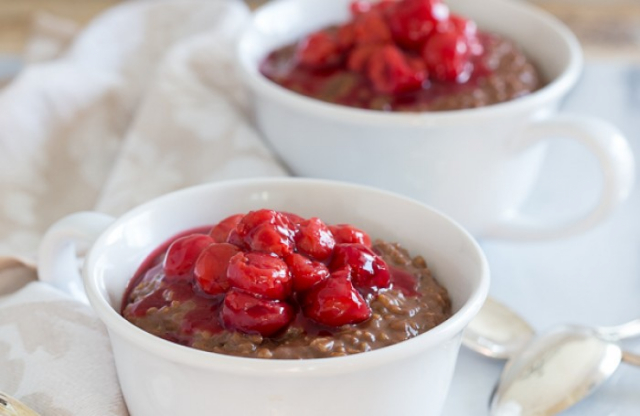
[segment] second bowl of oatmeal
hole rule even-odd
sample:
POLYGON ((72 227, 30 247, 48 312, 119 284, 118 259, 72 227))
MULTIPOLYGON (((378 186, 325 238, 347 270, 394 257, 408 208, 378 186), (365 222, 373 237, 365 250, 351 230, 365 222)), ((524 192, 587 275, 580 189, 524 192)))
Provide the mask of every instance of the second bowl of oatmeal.
POLYGON ((576 38, 560 21, 532 5, 506 0, 407 0, 372 2, 345 0, 274 0, 256 11, 252 23, 239 42, 238 55, 243 78, 250 91, 257 126, 282 159, 296 175, 353 181, 379 187, 417 198, 453 216, 476 236, 524 239, 554 238, 584 231, 608 216, 612 209, 628 195, 633 182, 633 158, 627 142, 618 129, 604 121, 582 116, 557 114, 559 106, 578 79, 582 66, 582 51, 576 38), (585 212, 579 212, 569 221, 552 224, 522 215, 521 206, 533 189, 546 154, 548 142, 560 137, 576 140, 596 155, 605 179, 599 202, 585 212))
MULTIPOLYGON (((39 253, 38 276, 74 294, 80 288, 72 273, 76 260, 69 248, 78 243, 94 241, 83 264, 83 284, 92 307, 109 330, 118 376, 131 416, 266 414, 320 416, 325 414, 362 416, 400 414, 404 416, 439 415, 454 371, 462 331, 479 310, 488 292, 489 274, 486 260, 476 241, 454 221, 417 201, 376 189, 351 184, 307 179, 269 179, 235 181, 205 185, 171 193, 138 207, 116 219, 97 213, 76 213, 53 226, 43 240, 39 253), (192 278, 191 271, 181 272, 182 255, 176 264, 169 258, 160 269, 152 263, 163 251, 162 245, 187 230, 195 230, 195 239, 222 238, 234 253, 228 266, 242 269, 260 256, 250 252, 263 250, 274 225, 290 223, 274 211, 286 211, 293 222, 316 229, 317 221, 306 223, 304 219, 321 218, 331 229, 336 243, 333 254, 309 250, 300 236, 274 258, 300 253, 324 261, 334 275, 310 287, 311 298, 296 304, 289 292, 284 293, 275 286, 258 296, 252 281, 228 274, 232 287, 225 291, 221 317, 215 298, 219 293, 208 277, 194 285, 193 280, 154 293, 163 283, 154 277, 165 275, 174 281, 192 278), (346 306, 359 296, 340 274, 341 244, 368 246, 369 240, 337 225, 346 223, 365 231, 374 239, 401 244, 410 254, 426 259, 410 262, 403 251, 383 243, 374 243, 374 249, 385 258, 389 269, 404 268, 425 283, 420 295, 413 293, 415 286, 401 275, 376 277, 376 285, 387 298, 367 307, 350 308, 349 322, 318 304, 316 294, 329 286, 330 292, 349 286, 346 306), (292 333, 280 338, 272 326, 249 327, 235 318, 243 317, 242 296, 267 306, 259 309, 271 313, 273 305, 303 309, 304 316, 322 324, 323 339, 343 344, 330 353, 315 340, 292 333), (255 212, 237 229, 240 239, 208 230, 233 214, 255 212), (385 340, 371 350, 358 348, 370 334, 376 337, 386 333, 386 318, 394 328, 387 335, 406 334, 402 338, 385 340), (136 285, 125 297, 125 290, 138 270, 146 271, 148 287, 136 285), (403 323, 394 304, 403 297, 409 298, 403 323), (413 299, 427 297, 433 311, 416 308, 413 299), (266 220, 267 226, 249 232, 246 225, 262 223, 256 216, 266 220), (194 325, 195 331, 175 332, 175 325, 194 325), (185 320, 180 311, 182 300, 193 314, 185 320), (279 350, 288 336, 301 342, 279 350), (135 303, 147 294, 152 294, 145 306, 135 303), (121 315, 124 300, 125 315, 134 316, 135 325, 121 315), (208 295, 195 300, 194 293, 207 290, 208 295), (137 311, 149 318, 145 323, 135 317, 137 311), (208 303, 210 307, 200 308, 187 302, 208 303), (351 333, 337 330, 337 326, 357 329, 351 333), (383 327, 380 335, 367 322, 383 327), (208 316, 208 329, 201 325, 203 316, 208 316), (231 339, 219 330, 222 326, 231 333, 231 339), (161 316, 163 310, 173 315, 169 320, 161 316), (272 350, 275 359, 263 358, 272 350), (231 320, 223 308, 230 308, 231 320), (206 343, 220 334, 222 338, 206 343), (357 325, 365 325, 358 334, 357 325), (355 238, 361 243, 347 243, 355 238), (409 316, 415 312, 416 322, 409 316)), ((355 274, 350 279, 362 295, 372 287, 355 274)), ((307 290, 294 281, 293 290, 301 294, 307 290)), ((296 327, 289 316, 284 323, 296 327)), ((200 271, 192 271, 199 280, 200 271)))

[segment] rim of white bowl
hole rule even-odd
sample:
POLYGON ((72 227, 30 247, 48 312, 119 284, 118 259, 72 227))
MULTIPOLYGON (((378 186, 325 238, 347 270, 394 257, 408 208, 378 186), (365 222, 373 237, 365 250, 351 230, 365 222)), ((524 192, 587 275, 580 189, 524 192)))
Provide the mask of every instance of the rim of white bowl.
POLYGON ((109 330, 126 339, 139 347, 170 361, 193 367, 231 373, 276 376, 307 376, 325 374, 338 374, 364 368, 376 367, 388 362, 412 356, 453 338, 460 333, 478 312, 487 297, 490 279, 489 267, 485 255, 476 240, 455 220, 423 203, 395 193, 368 186, 329 180, 300 178, 264 178, 260 179, 240 179, 200 185, 179 190, 154 199, 135 208, 121 216, 103 232, 94 245, 98 244, 117 226, 157 203, 178 197, 183 194, 201 191, 210 188, 253 186, 291 186, 303 183, 313 186, 322 186, 337 187, 375 193, 420 207, 438 216, 466 238, 480 266, 480 275, 475 289, 460 309, 447 320, 434 328, 414 338, 386 347, 363 353, 340 357, 309 359, 267 359, 240 357, 203 351, 171 342, 146 332, 128 321, 102 296, 97 286, 97 278, 88 274, 86 269, 96 255, 91 248, 85 262, 83 277, 88 298, 92 307, 109 330))
POLYGON ((508 0, 492 0, 504 8, 512 8, 552 28, 564 41, 569 51, 569 62, 557 77, 535 92, 509 101, 477 108, 443 111, 425 112, 392 112, 355 108, 326 102, 291 91, 267 79, 243 52, 244 45, 255 30, 254 22, 259 14, 283 3, 295 2, 300 0, 274 0, 255 10, 251 24, 242 34, 236 52, 241 72, 252 89, 300 111, 305 111, 331 119, 344 120, 353 123, 363 123, 377 125, 401 124, 428 125, 435 123, 442 124, 457 124, 463 119, 484 119, 492 117, 506 117, 513 113, 517 113, 527 108, 536 107, 566 94, 575 84, 579 78, 583 62, 583 54, 579 41, 570 29, 556 17, 534 5, 508 0))

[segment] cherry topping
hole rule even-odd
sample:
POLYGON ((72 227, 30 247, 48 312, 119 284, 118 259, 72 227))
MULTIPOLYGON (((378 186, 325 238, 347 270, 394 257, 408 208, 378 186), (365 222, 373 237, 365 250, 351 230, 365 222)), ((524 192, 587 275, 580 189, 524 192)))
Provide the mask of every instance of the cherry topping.
POLYGON ((283 257, 293 252, 294 246, 293 238, 295 231, 295 225, 283 214, 274 210, 261 209, 263 210, 253 211, 244 216, 237 226, 235 232, 230 233, 228 241, 241 247, 245 244, 252 250, 272 254, 283 257))
POLYGON ((448 25, 453 25, 456 31, 463 34, 469 38, 477 35, 477 26, 474 21, 465 18, 459 15, 455 14, 451 14, 448 21, 444 22, 444 26, 440 26, 440 31, 448 25))
POLYGON ((360 14, 356 16, 352 24, 353 28, 353 34, 354 44, 359 45, 377 43, 386 43, 392 40, 391 32, 382 13, 374 10, 367 13, 360 14))
POLYGON ((230 286, 227 277, 227 270, 230 258, 240 252, 239 248, 233 245, 226 243, 215 243, 210 245, 201 253, 196 262, 193 272, 196 282, 202 291, 210 295, 217 295, 226 292, 230 286))
MULTIPOLYGON (((194 283, 201 292, 217 298, 205 300, 211 303, 210 312, 219 314, 214 326, 224 324, 226 329, 272 336, 287 326, 298 312, 323 325, 334 327, 361 322, 369 318, 371 311, 364 297, 390 285, 389 271, 385 262, 371 250, 371 240, 367 234, 349 224, 328 225, 316 217, 306 219, 291 213, 262 209, 244 215, 240 214, 226 218, 212 228, 209 235, 194 234, 176 239, 167 250, 163 266, 167 275, 177 275, 185 288, 192 294, 194 283), (184 279, 192 275, 193 281, 184 279)), ((167 302, 162 294, 147 303, 167 302)), ((198 312, 197 319, 206 321, 207 317, 198 312)))
POLYGON ((338 27, 337 34, 337 41, 341 49, 345 51, 355 46, 372 45, 380 45, 392 42, 392 35, 387 23, 384 13, 388 5, 395 4, 395 1, 386 1, 373 5, 368 2, 358 2, 352 3, 352 10, 363 10, 361 11, 354 11, 354 20, 338 27))
POLYGON ((203 234, 192 234, 192 235, 181 237, 174 241, 169 247, 166 254, 163 265, 164 270, 167 275, 182 275, 191 271, 199 255, 206 247, 215 242, 212 238, 203 234))
MULTIPOLYGON (((273 51, 262 64, 261 70, 267 77, 286 88, 314 98, 347 106, 385 111, 401 111, 429 109, 439 110, 467 103, 438 98, 468 92, 467 88, 460 90, 455 84, 470 81, 474 68, 475 58, 485 51, 474 21, 452 13, 442 0, 384 0, 376 1, 356 0, 350 2, 351 20, 314 32, 298 42, 292 59, 290 46, 273 51)), ((478 73, 480 80, 494 69, 483 67, 478 73)))
POLYGON ((293 281, 293 288, 295 292, 302 292, 307 290, 317 283, 328 277, 330 273, 328 268, 322 263, 310 259, 300 254, 295 253, 286 257, 285 261, 289 267, 293 281))
POLYGON ((373 4, 369 1, 353 1, 350 5, 350 10, 353 16, 356 16, 363 13, 366 13, 372 10, 372 8, 373 4))
POLYGON ((362 322, 368 319, 371 315, 371 310, 363 298, 354 287, 348 277, 349 273, 348 268, 334 273, 328 278, 322 281, 311 288, 304 298, 303 310, 306 316, 321 324, 335 327, 350 324, 354 324, 362 322))
POLYGON ((228 217, 223 220, 213 227, 209 235, 213 238, 214 242, 221 243, 227 242, 230 233, 237 225, 244 216, 243 214, 237 214, 228 217))
POLYGON ((350 9, 352 16, 356 17, 361 14, 367 13, 371 11, 385 12, 395 5, 397 2, 397 0, 381 0, 375 3, 369 1, 355 0, 350 5, 350 9))
POLYGON ((300 223, 298 232, 295 237, 296 248, 300 253, 317 260, 324 260, 331 256, 335 243, 334 238, 328 226, 318 218, 315 217, 300 223))
POLYGON ((453 25, 456 30, 464 35, 470 48, 471 54, 477 56, 483 53, 484 49, 478 38, 478 31, 476 23, 472 20, 463 17, 458 15, 452 14, 447 23, 453 25))
POLYGON ((273 210, 265 209, 261 209, 259 210, 251 211, 245 215, 237 225, 236 229, 242 237, 246 237, 259 226, 267 224, 271 225, 278 224, 284 224, 288 223, 288 219, 281 213, 273 210))
POLYGON ((468 80, 473 69, 470 59, 472 51, 468 40, 464 33, 460 32, 454 25, 449 25, 441 31, 434 33, 426 42, 422 51, 422 56, 431 75, 441 81, 464 82, 468 80))
POLYGON ((263 225, 256 228, 249 239, 249 245, 252 250, 265 253, 271 253, 281 257, 283 257, 289 254, 293 251, 293 241, 289 233, 276 226, 270 225, 263 225))
POLYGON ((230 259, 227 271, 227 277, 231 286, 262 297, 270 299, 281 300, 285 299, 292 293, 292 278, 287 265, 282 259, 267 254, 254 252, 246 253, 241 252, 235 255, 230 259))
POLYGON ((245 241, 236 228, 230 231, 228 237, 226 241, 228 243, 236 246, 242 250, 250 250, 249 246, 245 241))
POLYGON ((312 68, 320 69, 333 67, 339 65, 343 59, 341 53, 340 46, 336 38, 330 34, 324 31, 319 31, 309 35, 303 40, 299 44, 297 51, 297 58, 302 65, 312 68))
POLYGON ((394 6, 395 8, 399 0, 381 0, 376 3, 373 4, 373 9, 381 12, 386 15, 393 10, 394 6))
POLYGON ((391 31, 396 42, 401 46, 409 49, 418 50, 432 33, 440 23, 448 19, 449 13, 448 7, 439 0, 404 0, 397 3, 395 7, 390 12, 387 17, 391 31))
POLYGON ((329 228, 331 231, 337 244, 351 243, 358 244, 362 244, 370 248, 372 244, 371 245, 371 240, 367 233, 349 224, 337 224, 329 226, 329 228))
POLYGON ((350 49, 354 46, 355 40, 355 32, 353 23, 346 23, 338 28, 336 33, 336 37, 339 47, 342 51, 346 51, 350 49))
POLYGON ((353 50, 349 55, 347 59, 347 68, 352 71, 364 73, 368 65, 371 56, 377 51, 381 48, 381 45, 375 44, 364 44, 366 45, 361 45, 353 49, 353 50))
POLYGON ((266 337, 273 335, 288 325, 293 318, 294 314, 293 307, 287 303, 273 300, 261 299, 235 289, 231 289, 226 295, 222 306, 221 313, 222 321, 227 329, 239 331, 245 333, 258 333, 266 337))
POLYGON ((386 45, 373 53, 369 59, 367 74, 375 89, 381 92, 394 94, 414 91, 420 89, 423 83, 427 78, 427 71, 410 64, 408 60, 400 49, 392 45, 386 45))
POLYGON ((302 217, 296 214, 288 212, 282 211, 279 212, 286 217, 289 221, 290 223, 294 225, 298 225, 304 221, 306 220, 302 217))
POLYGON ((330 265, 331 270, 337 270, 349 266, 351 270, 352 281, 356 287, 366 290, 376 290, 389 287, 390 283, 390 273, 387 265, 382 258, 375 254, 372 250, 365 246, 360 244, 336 244, 334 251, 334 256, 330 265))

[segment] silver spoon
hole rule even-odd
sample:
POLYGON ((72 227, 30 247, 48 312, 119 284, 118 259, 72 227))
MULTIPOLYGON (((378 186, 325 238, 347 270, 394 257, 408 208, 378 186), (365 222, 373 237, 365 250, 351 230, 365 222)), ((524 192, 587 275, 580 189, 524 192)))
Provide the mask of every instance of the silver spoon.
POLYGON ((36 412, 31 409, 21 402, 5 393, 0 391, 0 416, 39 416, 36 412))
MULTIPOLYGON (((613 342, 602 338, 602 333, 597 330, 576 326, 561 326, 537 337, 518 354, 508 361, 490 401, 490 416, 552 416, 570 407, 592 393, 613 374, 622 361, 635 365, 640 366, 640 355, 625 352, 613 342)), ((620 336, 620 331, 613 336, 620 336)))
MULTIPOLYGON (((531 326, 520 316, 506 306, 492 298, 488 298, 478 314, 470 323, 464 333, 462 341, 466 347, 487 357, 499 359, 507 359, 517 354, 534 338, 535 332, 531 326)), ((621 325, 606 327, 599 327, 589 328, 601 339, 607 341, 617 341, 633 337, 640 336, 640 318, 621 325)))
POLYGON ((522 349, 534 337, 534 330, 524 319, 509 308, 489 296, 476 317, 472 320, 463 333, 462 343, 466 347, 485 356, 498 359, 508 359, 522 349))

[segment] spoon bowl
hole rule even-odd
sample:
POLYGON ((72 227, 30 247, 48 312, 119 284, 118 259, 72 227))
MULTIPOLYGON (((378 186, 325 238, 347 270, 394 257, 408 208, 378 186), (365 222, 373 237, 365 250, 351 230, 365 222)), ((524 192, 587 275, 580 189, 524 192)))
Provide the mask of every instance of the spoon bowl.
POLYGON ((462 342, 464 346, 484 356, 499 359, 507 359, 518 353, 534 336, 534 330, 523 318, 508 307, 494 299, 489 297, 485 302, 480 311, 467 327, 463 334, 462 342))
POLYGON ((623 360, 631 364, 640 365, 640 356, 625 352, 616 344, 599 336, 598 330, 575 326, 561 326, 537 337, 532 341, 517 355, 508 361, 490 403, 490 416, 552 416, 570 407, 592 393, 612 375, 623 360))
MULTIPOLYGON (((497 359, 508 359, 519 353, 535 336, 535 331, 525 319, 505 305, 488 296, 478 315, 470 323, 464 331, 462 341, 464 346, 484 356, 497 359)), ((567 331, 574 332, 579 328, 591 332, 600 339, 613 342, 640 336, 640 319, 636 319, 620 325, 592 327, 569 325, 565 327, 567 331)), ((557 327, 556 331, 560 331, 562 327, 557 327)))

